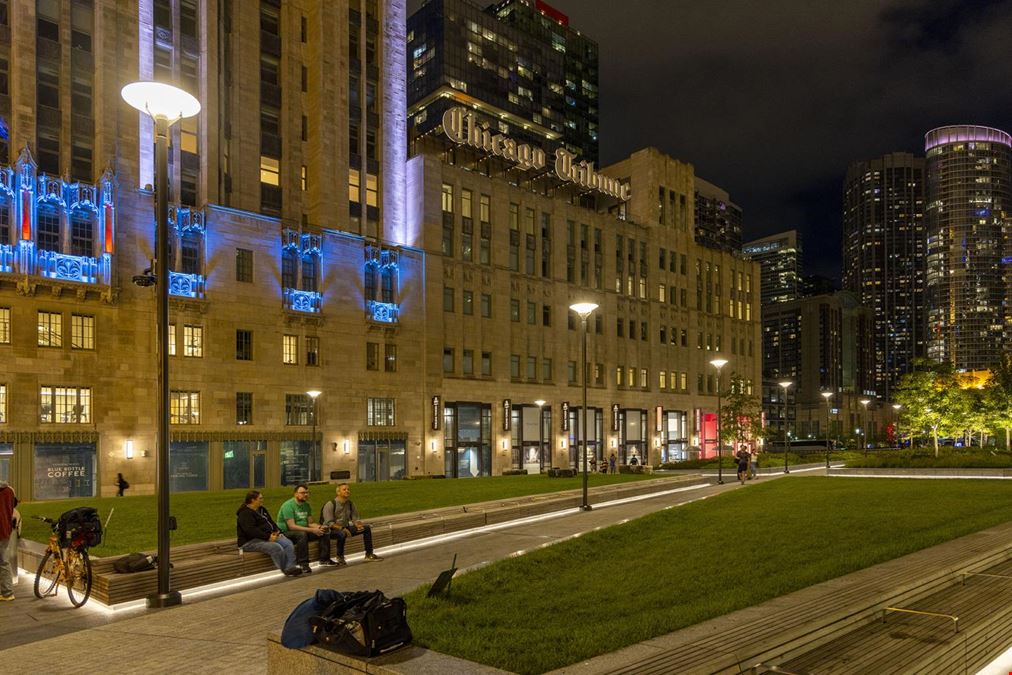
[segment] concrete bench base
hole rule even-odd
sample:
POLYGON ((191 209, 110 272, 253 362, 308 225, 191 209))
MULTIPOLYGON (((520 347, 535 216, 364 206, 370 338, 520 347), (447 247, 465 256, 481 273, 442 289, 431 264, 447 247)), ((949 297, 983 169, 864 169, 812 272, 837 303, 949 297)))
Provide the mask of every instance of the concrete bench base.
POLYGON ((412 645, 374 658, 362 658, 345 655, 316 645, 300 649, 289 649, 281 645, 279 633, 268 636, 267 653, 267 675, 311 675, 369 673, 388 675, 402 674, 421 675, 443 675, 450 673, 457 675, 493 675, 507 672, 412 645))

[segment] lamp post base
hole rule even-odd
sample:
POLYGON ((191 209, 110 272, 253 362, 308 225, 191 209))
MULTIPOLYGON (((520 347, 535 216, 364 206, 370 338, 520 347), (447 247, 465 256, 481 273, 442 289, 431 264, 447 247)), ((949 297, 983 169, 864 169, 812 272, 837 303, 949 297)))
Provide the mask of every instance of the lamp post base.
POLYGON ((584 504, 579 508, 583 511, 589 511, 593 510, 591 505, 587 504, 584 504))
POLYGON ((160 593, 151 595, 146 598, 146 604, 148 608, 165 608, 180 605, 182 601, 181 594, 177 591, 170 591, 164 594, 160 593))
POLYGON ((716 481, 716 484, 721 485, 725 484, 723 483, 725 482, 721 479, 718 479, 717 483, 716 481))

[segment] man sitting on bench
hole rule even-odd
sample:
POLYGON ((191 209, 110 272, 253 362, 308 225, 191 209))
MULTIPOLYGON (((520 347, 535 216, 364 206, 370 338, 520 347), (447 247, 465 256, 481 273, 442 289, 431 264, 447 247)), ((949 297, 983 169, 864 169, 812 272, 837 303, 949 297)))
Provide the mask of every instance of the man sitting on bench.
POLYGON ((321 511, 321 520, 324 525, 330 528, 337 535, 337 565, 346 565, 344 554, 346 538, 361 534, 364 540, 365 554, 365 560, 378 561, 383 559, 374 553, 370 526, 360 521, 356 507, 350 499, 350 489, 348 483, 342 483, 337 486, 336 498, 326 503, 321 511))
POLYGON ((293 498, 284 502, 279 510, 277 519, 278 525, 284 534, 291 539, 295 546, 296 556, 303 574, 310 574, 308 546, 309 541, 319 541, 319 561, 321 565, 336 565, 335 561, 330 559, 330 528, 314 522, 311 508, 308 502, 309 488, 304 484, 298 484, 295 489, 293 498))

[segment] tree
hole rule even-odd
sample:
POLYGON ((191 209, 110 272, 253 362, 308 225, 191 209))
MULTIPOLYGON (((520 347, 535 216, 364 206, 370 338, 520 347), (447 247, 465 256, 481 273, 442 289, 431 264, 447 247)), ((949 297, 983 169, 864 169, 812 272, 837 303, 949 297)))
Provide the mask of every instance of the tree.
POLYGON ((983 392, 984 408, 992 431, 1003 430, 1005 437, 1005 447, 1007 451, 1012 449, 1012 409, 1012 356, 1006 354, 1002 361, 992 372, 991 377, 983 392))
POLYGON ((967 426, 960 425, 961 413, 968 411, 967 398, 959 386, 950 364, 936 362, 926 359, 916 359, 914 363, 914 371, 902 377, 896 389, 896 401, 901 404, 901 422, 911 433, 912 439, 917 430, 930 429, 936 458, 939 453, 938 435, 960 434, 967 426))
POLYGON ((723 439, 733 439, 735 446, 747 445, 756 441, 764 436, 765 432, 762 423, 762 404, 760 396, 747 393, 746 379, 733 372, 730 378, 728 390, 722 404, 721 427, 723 439))

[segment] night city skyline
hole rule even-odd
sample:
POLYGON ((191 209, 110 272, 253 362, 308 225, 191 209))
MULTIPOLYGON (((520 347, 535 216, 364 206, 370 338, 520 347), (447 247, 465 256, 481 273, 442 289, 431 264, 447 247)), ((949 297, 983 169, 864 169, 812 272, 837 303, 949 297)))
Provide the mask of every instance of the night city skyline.
MULTIPOLYGON (((643 147, 654 146, 677 159, 693 164, 697 175, 725 189, 744 210, 744 241, 793 228, 802 233, 805 271, 839 278, 843 183, 849 164, 898 150, 923 155, 925 132, 949 124, 973 124, 1012 129, 1012 90, 1006 85, 1012 75, 1012 61, 999 59, 995 46, 1012 28, 1012 2, 853 2, 845 7, 782 2, 757 4, 738 1, 719 6, 643 1, 620 5, 599 0, 556 0, 550 4, 569 17, 570 26, 598 42, 600 58, 600 165, 610 164, 643 147)), ((422 3, 409 1, 409 14, 422 3)))

